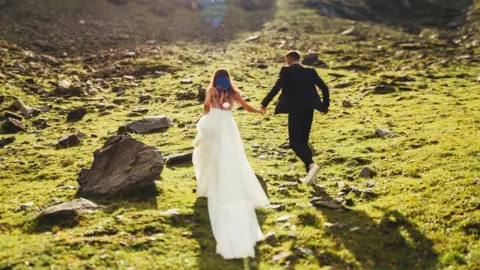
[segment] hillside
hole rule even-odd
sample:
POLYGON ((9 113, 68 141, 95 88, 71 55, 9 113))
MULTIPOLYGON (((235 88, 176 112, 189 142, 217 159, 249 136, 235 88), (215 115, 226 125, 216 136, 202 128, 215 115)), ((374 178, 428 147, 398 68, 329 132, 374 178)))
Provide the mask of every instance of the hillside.
MULTIPOLYGON (((240 260, 225 261, 216 253, 205 201, 194 194, 196 185, 192 164, 165 166, 152 189, 114 198, 87 198, 105 208, 48 222, 35 220, 36 215, 47 207, 77 199, 79 171, 92 165, 95 150, 99 149, 127 123, 150 116, 167 115, 174 125, 165 131, 130 136, 161 151, 166 156, 190 152, 196 123, 204 108, 198 97, 216 69, 222 67, 229 69, 243 93, 256 107, 273 84, 283 63, 281 57, 288 49, 297 49, 307 56, 306 64, 315 68, 331 89, 332 106, 329 115, 316 114, 311 138, 316 160, 322 168, 319 181, 311 187, 298 184, 303 172, 301 163, 287 145, 286 116, 273 116, 272 107, 266 116, 251 115, 239 108, 234 112, 250 163, 263 182, 273 206, 256 212, 267 240, 258 244, 257 257, 249 262, 252 269, 475 269, 480 268, 480 79, 480 49, 476 36, 476 7, 462 13, 467 23, 451 30, 448 20, 435 26, 422 23, 420 31, 379 19, 356 20, 339 14, 327 16, 305 1, 279 0, 272 6, 243 5, 242 1, 228 1, 229 13, 220 32, 204 23, 203 9, 183 4, 165 17, 151 13, 151 6, 133 1, 120 5, 99 1, 61 1, 68 4, 82 3, 75 13, 66 12, 71 6, 51 0, 43 19, 45 25, 37 25, 27 11, 40 15, 45 12, 31 8, 40 1, 23 1, 25 6, 19 7, 16 1, 0 0, 1 35, 0 50, 0 108, 2 112, 0 142, 0 269, 242 269, 245 263, 240 260), (9 132, 4 123, 17 116, 3 114, 8 111, 19 115, 26 131, 9 132), (63 137, 75 133, 80 139, 77 146, 58 144, 63 137), (77 121, 66 121, 73 109, 85 108, 86 115, 77 121), (132 24, 136 14, 140 17, 140 26, 132 24), (128 34, 122 41, 111 36, 128 34), (20 20, 22 11, 28 20, 20 20)), ((363 1, 332 1, 323 2, 368 7, 363 1)))

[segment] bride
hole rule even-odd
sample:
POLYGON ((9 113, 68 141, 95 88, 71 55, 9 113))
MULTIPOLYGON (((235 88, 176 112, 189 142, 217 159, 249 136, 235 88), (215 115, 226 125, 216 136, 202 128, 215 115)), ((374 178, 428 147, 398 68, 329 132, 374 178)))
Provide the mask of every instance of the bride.
POLYGON ((199 121, 197 125, 198 133, 193 143, 194 148, 193 161, 197 183, 197 195, 208 198, 208 209, 212 230, 217 243, 216 251, 226 259, 255 257, 254 249, 256 242, 263 239, 263 235, 258 223, 255 211, 255 207, 262 207, 270 204, 267 197, 248 162, 240 135, 232 113, 232 109, 235 103, 240 103, 248 112, 263 113, 247 104, 231 80, 228 71, 224 69, 219 69, 215 73, 206 94, 206 98, 204 106, 205 114, 199 121))

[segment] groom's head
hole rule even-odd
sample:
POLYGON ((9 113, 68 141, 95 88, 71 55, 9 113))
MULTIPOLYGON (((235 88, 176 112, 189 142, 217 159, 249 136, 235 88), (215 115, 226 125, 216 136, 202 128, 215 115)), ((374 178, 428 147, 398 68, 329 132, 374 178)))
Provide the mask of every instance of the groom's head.
POLYGON ((285 55, 285 60, 287 65, 291 65, 295 63, 298 63, 300 59, 300 55, 298 51, 294 50, 290 51, 285 55))

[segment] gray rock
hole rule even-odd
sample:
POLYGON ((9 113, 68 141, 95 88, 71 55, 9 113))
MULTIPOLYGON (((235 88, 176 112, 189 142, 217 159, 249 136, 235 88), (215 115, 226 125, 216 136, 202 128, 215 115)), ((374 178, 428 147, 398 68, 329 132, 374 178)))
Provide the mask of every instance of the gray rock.
POLYGON ((359 178, 373 178, 371 177, 375 176, 375 172, 371 169, 367 167, 363 168, 362 168, 358 175, 359 178))
POLYGON ((59 82, 57 87, 54 91, 54 94, 62 96, 82 96, 86 95, 85 91, 80 87, 76 86, 72 86, 72 85, 69 81, 63 80, 59 82))
POLYGON ((338 209, 342 207, 341 205, 334 201, 329 200, 325 200, 322 198, 314 198, 310 200, 310 203, 315 207, 321 208, 338 209))
POLYGON ((165 160, 162 152, 153 147, 147 145, 126 135, 120 135, 109 138, 102 148, 94 152, 94 160, 90 169, 84 168, 80 171, 79 177, 77 181, 80 184, 79 195, 102 196, 113 196, 120 193, 128 193, 142 187, 154 185, 154 181, 158 179, 163 169, 165 160))
POLYGON ((5 113, 4 111, 4 115, 3 113, 4 118, 10 118, 15 119, 19 121, 22 121, 23 120, 23 116, 16 114, 12 112, 6 111, 5 113))
POLYGON ((289 252, 281 252, 273 256, 272 260, 276 262, 286 260, 293 255, 289 252))
POLYGON ((184 78, 186 79, 182 79, 180 82, 180 84, 192 84, 193 83, 192 79, 188 78, 184 78))
POLYGON ((166 158, 166 165, 169 166, 173 166, 177 165, 188 164, 192 163, 193 152, 187 152, 189 153, 184 153, 170 156, 166 158))
POLYGON ((319 62, 319 58, 317 53, 307 53, 303 58, 302 64, 307 65, 313 65, 319 62))
POLYGON ((277 239, 276 238, 276 233, 274 232, 268 232, 265 236, 265 242, 269 243, 270 244, 275 243, 277 239))
POLYGON ((62 217, 68 218, 69 217, 74 216, 80 213, 87 212, 91 212, 99 209, 103 209, 104 207, 82 198, 69 202, 63 203, 51 206, 39 212, 35 219, 55 217, 55 218, 62 217))
POLYGON ((27 130, 23 123, 20 121, 16 119, 12 118, 8 118, 3 122, 2 127, 2 129, 7 133, 11 133, 26 132, 27 130))
POLYGON ((350 81, 342 81, 338 83, 339 84, 334 85, 334 88, 340 89, 348 87, 352 85, 354 83, 350 81))
POLYGON ((131 111, 134 113, 148 113, 149 109, 147 108, 135 108, 131 111))
POLYGON ((139 102, 142 103, 144 102, 152 99, 152 95, 148 94, 144 94, 139 97, 139 102))
POLYGON ((8 137, 0 139, 0 148, 2 148, 7 145, 12 143, 17 139, 13 136, 9 137, 8 137))
POLYGON ((173 121, 169 118, 165 116, 152 116, 150 117, 146 117, 146 118, 129 123, 126 126, 126 130, 130 132, 141 134, 143 134, 155 132, 165 130, 173 126, 173 121))
POLYGON ((245 39, 245 42, 252 42, 257 40, 261 37, 258 35, 255 35, 251 36, 245 39))
POLYGON ((371 188, 374 187, 375 183, 375 181, 373 180, 369 180, 371 181, 366 182, 366 184, 365 184, 367 188, 371 188))
POLYGON ((87 110, 83 107, 81 106, 69 112, 67 116, 67 121, 72 122, 74 122, 82 120, 85 115, 87 114, 87 110))
POLYGON ((342 32, 341 35, 356 35, 357 33, 357 32, 354 26, 352 26, 352 27, 342 32))
POLYGON ((345 108, 349 108, 353 107, 352 103, 351 102, 348 98, 345 98, 342 102, 343 107, 345 108))
POLYGON ((60 140, 57 144, 57 148, 63 148, 63 149, 80 145, 82 141, 82 140, 79 135, 75 134, 71 134, 66 136, 65 136, 62 138, 60 140))
POLYGON ((284 211, 286 208, 285 204, 272 204, 264 208, 271 209, 277 211, 284 211))
POLYGON ((177 100, 194 100, 197 96, 192 90, 180 93, 177 94, 176 97, 177 100))
POLYGON ((387 85, 377 85, 373 90, 375 94, 388 94, 393 93, 395 92, 395 88, 393 86, 387 85))
POLYGON ((384 138, 389 137, 393 137, 397 136, 397 134, 392 132, 392 131, 385 129, 376 129, 375 132, 375 136, 377 137, 384 138))

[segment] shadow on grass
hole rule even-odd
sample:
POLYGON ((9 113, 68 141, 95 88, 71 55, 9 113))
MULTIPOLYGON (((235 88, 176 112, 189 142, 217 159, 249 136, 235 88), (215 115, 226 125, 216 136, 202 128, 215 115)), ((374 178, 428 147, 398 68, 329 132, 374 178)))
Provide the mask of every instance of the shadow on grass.
MULTIPOLYGON (((438 254, 433 250, 434 243, 420 232, 417 227, 398 211, 394 210, 385 210, 381 209, 384 213, 379 223, 377 222, 364 211, 345 209, 336 210, 326 209, 321 209, 326 221, 338 225, 330 228, 326 228, 327 233, 333 237, 355 257, 357 262, 361 264, 362 268, 373 269, 435 269, 438 261, 438 254)), ((325 254, 317 254, 317 258, 320 265, 335 263, 335 258, 325 260, 325 254)), ((326 192, 322 195, 327 201, 332 199, 326 192)), ((344 265, 351 268, 351 265, 344 265)))

